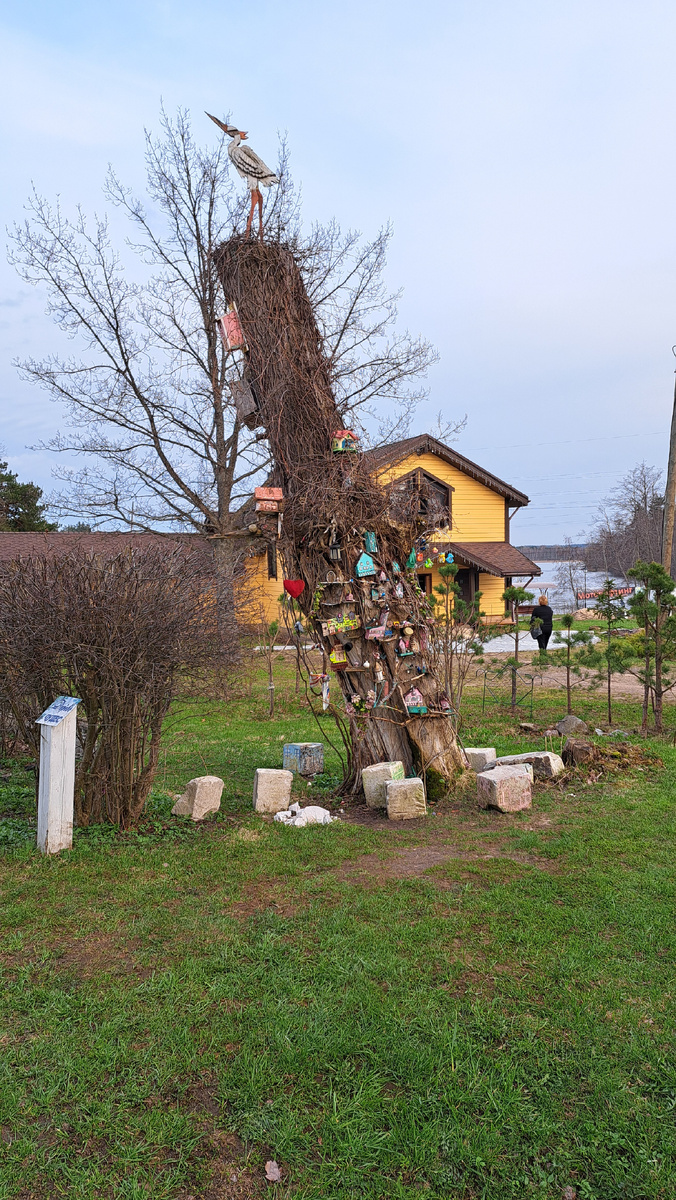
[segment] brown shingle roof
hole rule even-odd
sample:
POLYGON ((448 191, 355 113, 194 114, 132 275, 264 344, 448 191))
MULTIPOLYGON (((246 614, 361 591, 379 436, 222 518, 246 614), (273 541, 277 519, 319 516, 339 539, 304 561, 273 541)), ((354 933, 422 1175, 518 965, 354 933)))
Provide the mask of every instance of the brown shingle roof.
POLYGON ((432 453, 504 497, 513 506, 520 507, 528 504, 530 500, 527 496, 430 435, 423 434, 395 442, 366 452, 366 456, 378 470, 393 465, 412 454, 432 453))
POLYGON ((173 546, 180 542, 188 542, 197 535, 120 532, 73 532, 42 533, 0 532, 0 561, 9 561, 24 557, 43 555, 63 554, 75 548, 96 554, 115 554, 131 545, 136 548, 163 543, 173 546))
POLYGON ((542 573, 540 568, 520 551, 507 542, 481 542, 463 543, 449 542, 449 546, 456 559, 460 559, 484 572, 501 577, 528 575, 537 576, 542 573))

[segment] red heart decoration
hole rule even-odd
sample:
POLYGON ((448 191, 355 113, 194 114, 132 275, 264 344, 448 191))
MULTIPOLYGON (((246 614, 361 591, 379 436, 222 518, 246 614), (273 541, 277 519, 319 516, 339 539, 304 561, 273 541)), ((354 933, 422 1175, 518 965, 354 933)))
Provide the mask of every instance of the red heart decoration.
POLYGON ((284 590, 296 600, 301 595, 305 588, 305 583, 303 580, 285 579, 283 583, 284 590))

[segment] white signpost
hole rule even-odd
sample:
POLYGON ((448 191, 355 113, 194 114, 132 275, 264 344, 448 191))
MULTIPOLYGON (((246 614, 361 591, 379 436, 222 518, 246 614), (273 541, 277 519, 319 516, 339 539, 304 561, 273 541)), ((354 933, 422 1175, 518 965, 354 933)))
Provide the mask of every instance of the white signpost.
POLYGON ((35 723, 41 725, 37 839, 38 847, 43 853, 57 853, 72 846, 75 767, 76 725, 76 709, 81 700, 66 696, 57 698, 35 723))

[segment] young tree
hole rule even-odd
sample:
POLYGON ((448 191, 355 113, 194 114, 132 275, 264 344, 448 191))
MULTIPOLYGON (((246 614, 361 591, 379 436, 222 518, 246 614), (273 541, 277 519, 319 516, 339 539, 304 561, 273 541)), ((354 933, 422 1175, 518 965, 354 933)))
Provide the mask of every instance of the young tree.
POLYGON ((472 663, 482 657, 484 643, 491 634, 482 619, 484 615, 480 608, 481 592, 477 592, 470 604, 463 600, 460 586, 456 582, 458 567, 456 563, 442 563, 438 569, 442 581, 433 588, 435 595, 431 597, 434 608, 436 627, 435 643, 441 660, 437 668, 439 678, 443 677, 446 694, 455 713, 459 715, 465 682, 472 663))
MULTIPOLYGON (((612 704, 611 683, 613 673, 623 671, 627 664, 627 649, 613 639, 613 632, 620 621, 624 618, 625 612, 622 600, 612 595, 616 584, 608 577, 596 598, 594 607, 606 626, 602 673, 607 689, 607 709, 608 725, 612 726, 612 704)), ((590 652, 586 660, 591 664, 596 659, 590 652)))
POLYGON ((675 685, 667 679, 665 673, 665 655, 673 656, 676 642, 676 617, 674 613, 676 583, 659 563, 638 561, 627 573, 643 587, 630 598, 630 610, 643 623, 643 652, 644 664, 643 673, 644 693, 642 717, 642 731, 647 732, 648 703, 651 684, 654 689, 654 716, 656 732, 663 732, 663 699, 665 692, 675 685), (654 675, 651 680, 651 663, 654 668, 654 675))
POLYGON ((574 616, 570 613, 564 613, 561 618, 562 631, 554 633, 553 641, 557 648, 544 654, 547 663, 565 668, 566 675, 567 713, 572 714, 572 688, 577 685, 572 682, 574 676, 581 683, 590 677, 588 657, 585 661, 579 655, 592 645, 592 636, 588 631, 574 628, 574 616))
POLYGON ((513 630, 511 634, 514 640, 514 654, 508 662, 511 675, 511 710, 513 715, 516 711, 517 689, 517 674, 519 666, 519 645, 520 635, 518 606, 524 604, 530 604, 534 598, 534 593, 528 591, 520 586, 510 586, 502 593, 502 598, 508 608, 513 624, 513 630))
POLYGON ((16 474, 10 471, 7 462, 0 461, 0 532, 46 532, 56 530, 58 525, 47 521, 44 515, 47 506, 41 502, 43 493, 39 487, 32 483, 20 483, 16 474))
MULTIPOLYGON (((174 120, 162 113, 160 137, 146 136, 148 208, 110 172, 105 189, 106 201, 129 219, 131 230, 130 250, 140 262, 134 278, 130 261, 114 245, 107 218, 88 222, 81 212, 71 221, 60 208, 34 194, 26 222, 14 230, 12 258, 23 280, 46 290, 51 316, 79 348, 75 357, 23 362, 21 371, 66 408, 70 429, 48 444, 52 450, 86 457, 84 470, 57 472, 70 488, 55 500, 55 510, 138 529, 186 529, 214 537, 218 555, 231 563, 239 527, 236 513, 271 460, 265 429, 250 429, 237 413, 231 386, 247 375, 246 357, 225 353, 216 322, 226 304, 213 252, 242 226, 248 196, 238 177, 232 178, 225 134, 207 150, 195 143, 188 115, 181 110, 174 120)), ((278 186, 273 187, 265 216, 265 237, 292 245, 314 310, 333 386, 343 413, 351 419, 386 406, 392 417, 389 431, 402 430, 420 394, 418 382, 435 356, 427 341, 394 331, 398 296, 387 291, 383 277, 391 230, 385 229, 370 243, 332 223, 301 236, 297 204, 282 145, 278 186)))

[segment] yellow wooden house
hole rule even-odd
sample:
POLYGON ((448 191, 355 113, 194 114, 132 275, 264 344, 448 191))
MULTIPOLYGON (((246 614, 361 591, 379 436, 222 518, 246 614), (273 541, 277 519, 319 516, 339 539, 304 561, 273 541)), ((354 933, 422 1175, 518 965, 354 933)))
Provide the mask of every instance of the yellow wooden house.
MULTIPOLYGON (((541 572, 538 566, 510 544, 510 518, 517 509, 530 503, 527 496, 430 435, 417 435, 368 452, 377 477, 386 488, 399 480, 419 494, 421 516, 433 496, 436 528, 428 533, 422 561, 417 564, 418 579, 423 590, 429 593, 441 579, 438 570, 438 556, 451 553, 459 569, 456 579, 465 600, 471 603, 477 591, 481 591, 481 608, 489 620, 497 623, 504 619, 505 609, 502 594, 515 576, 537 577, 541 572)), ((244 592, 257 597, 257 606, 270 622, 278 617, 278 598, 283 588, 281 563, 269 552, 251 560, 244 592)))

